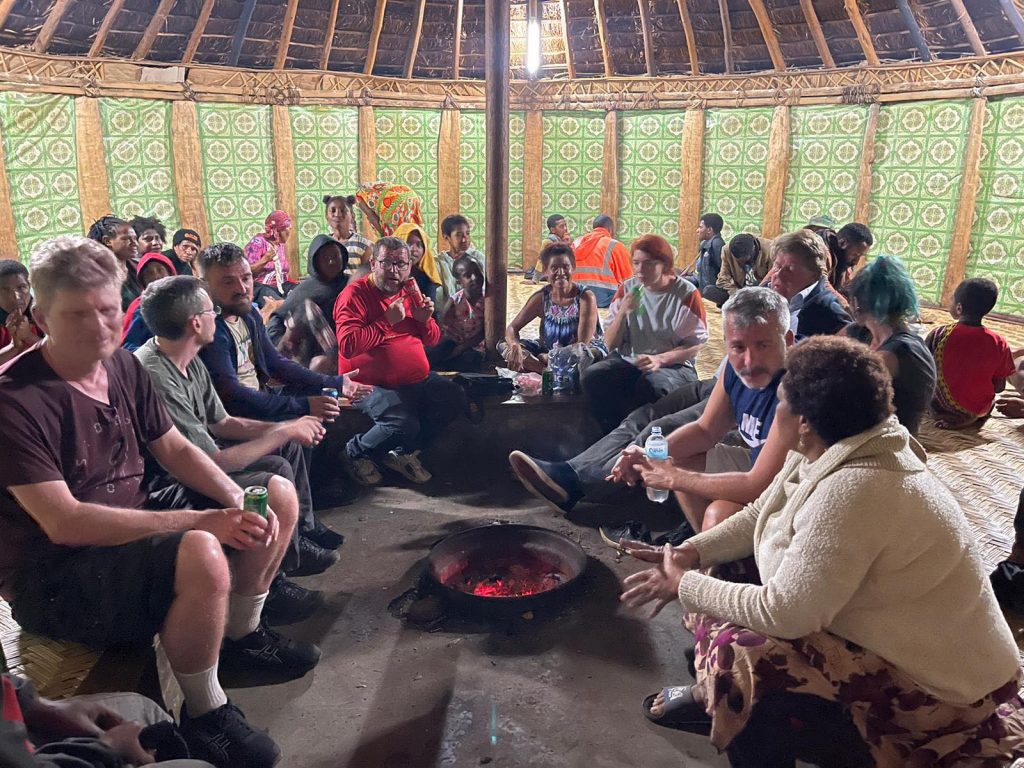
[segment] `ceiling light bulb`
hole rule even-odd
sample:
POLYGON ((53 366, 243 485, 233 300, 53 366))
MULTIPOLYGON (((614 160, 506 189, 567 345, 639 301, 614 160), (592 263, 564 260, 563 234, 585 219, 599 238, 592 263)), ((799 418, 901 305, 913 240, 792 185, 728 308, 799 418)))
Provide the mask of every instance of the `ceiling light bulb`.
POLYGON ((535 20, 531 20, 527 25, 526 68, 529 75, 536 75, 540 69, 541 61, 541 29, 539 21, 535 20))

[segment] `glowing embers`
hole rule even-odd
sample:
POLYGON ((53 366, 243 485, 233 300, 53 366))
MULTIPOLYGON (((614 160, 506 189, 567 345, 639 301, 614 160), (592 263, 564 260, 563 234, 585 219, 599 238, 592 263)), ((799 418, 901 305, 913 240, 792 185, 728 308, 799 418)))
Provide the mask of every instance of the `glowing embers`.
POLYGON ((516 598, 539 594, 554 589, 567 581, 569 577, 555 564, 526 549, 518 549, 506 555, 480 555, 465 562, 448 574, 444 581, 444 585, 464 593, 487 598, 516 598))

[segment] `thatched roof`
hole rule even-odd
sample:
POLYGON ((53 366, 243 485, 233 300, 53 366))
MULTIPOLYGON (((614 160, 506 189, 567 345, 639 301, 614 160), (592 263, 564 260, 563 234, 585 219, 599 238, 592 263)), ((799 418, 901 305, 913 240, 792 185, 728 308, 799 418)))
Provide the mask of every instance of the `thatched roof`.
MULTIPOLYGON (((836 67, 854 67, 873 60, 894 62, 1000 53, 1024 47, 1024 24, 1014 0, 817 0, 533 0, 530 4, 543 18, 542 77, 599 77, 608 75, 689 74, 695 58, 699 74, 824 67, 830 57, 836 67), (687 42, 687 24, 695 44, 692 52, 687 42)), ((483 78, 484 61, 484 0, 0 0, 0 45, 62 55, 125 58, 164 63, 198 63, 260 69, 312 69, 364 73, 371 58, 372 74, 391 77, 444 78, 483 78)), ((515 75, 523 77, 527 0, 510 0, 512 7, 512 64, 515 75)))

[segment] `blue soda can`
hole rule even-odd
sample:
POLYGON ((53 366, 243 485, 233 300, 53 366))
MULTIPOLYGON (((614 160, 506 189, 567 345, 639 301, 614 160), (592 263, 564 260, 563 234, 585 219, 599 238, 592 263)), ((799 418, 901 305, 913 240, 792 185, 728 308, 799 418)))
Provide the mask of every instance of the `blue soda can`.
POLYGON ((326 387, 321 390, 321 396, 329 397, 334 399, 338 399, 339 393, 337 389, 332 387, 326 387))

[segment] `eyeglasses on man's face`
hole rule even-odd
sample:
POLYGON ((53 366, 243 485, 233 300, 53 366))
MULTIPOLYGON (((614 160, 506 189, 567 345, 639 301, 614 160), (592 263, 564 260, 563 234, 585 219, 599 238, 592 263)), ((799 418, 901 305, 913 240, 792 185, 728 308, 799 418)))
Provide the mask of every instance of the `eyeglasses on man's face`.
POLYGON ((215 316, 220 316, 222 312, 221 307, 215 306, 210 309, 201 310, 193 316, 197 316, 209 314, 215 316))
POLYGON ((400 261, 382 260, 378 260, 378 264, 383 270, 388 271, 401 272, 411 267, 411 262, 407 260, 400 261))

